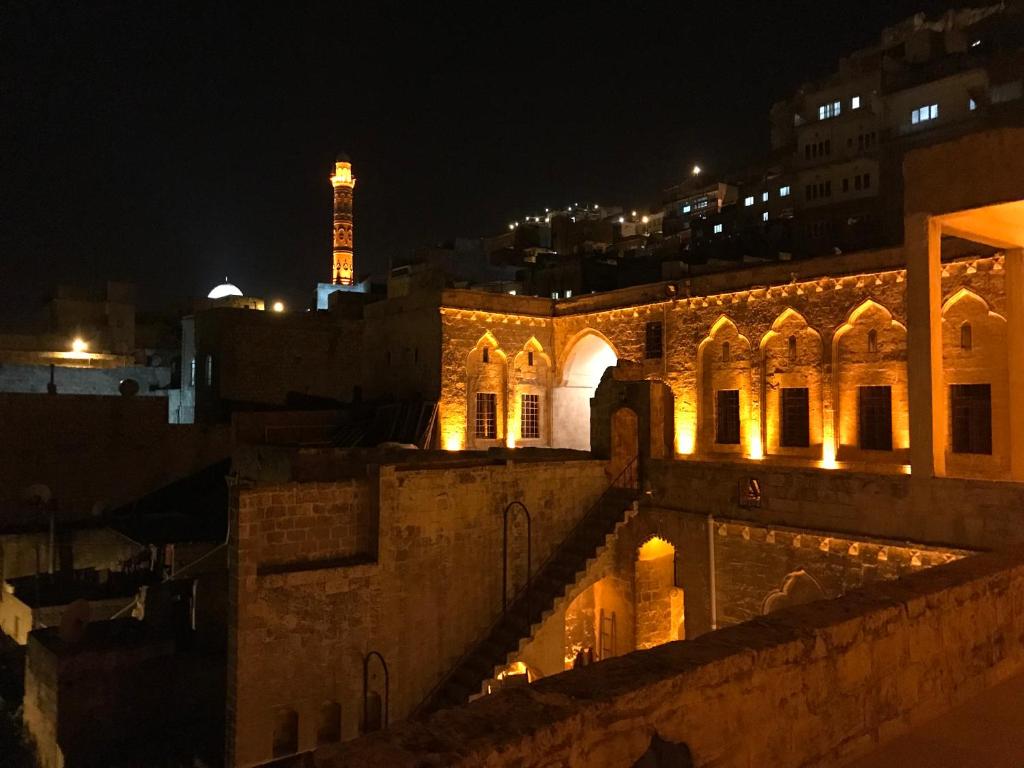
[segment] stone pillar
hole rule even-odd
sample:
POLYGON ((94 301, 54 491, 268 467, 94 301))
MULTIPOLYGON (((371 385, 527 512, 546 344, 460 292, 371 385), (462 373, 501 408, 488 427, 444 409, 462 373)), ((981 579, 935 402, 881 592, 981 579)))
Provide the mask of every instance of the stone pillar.
POLYGON ((945 475, 946 419, 943 373, 941 307, 941 223, 926 214, 914 214, 907 217, 905 224, 905 249, 907 265, 908 371, 910 443, 911 466, 914 478, 926 478, 945 475))
POLYGON ((1009 380, 1009 398, 1011 477, 1013 481, 1024 482, 1024 342, 1024 249, 1012 249, 1005 252, 1005 286, 1008 318, 1007 345, 1009 380))

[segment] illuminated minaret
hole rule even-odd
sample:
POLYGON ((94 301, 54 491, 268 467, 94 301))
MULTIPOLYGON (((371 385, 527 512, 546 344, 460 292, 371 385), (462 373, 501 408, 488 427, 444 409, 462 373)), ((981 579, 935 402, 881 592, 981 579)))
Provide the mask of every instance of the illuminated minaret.
POLYGON ((352 285, 354 281, 353 246, 353 192, 356 180, 352 173, 351 161, 346 154, 342 153, 336 157, 334 173, 330 179, 334 190, 333 237, 333 258, 332 283, 340 285, 352 285))

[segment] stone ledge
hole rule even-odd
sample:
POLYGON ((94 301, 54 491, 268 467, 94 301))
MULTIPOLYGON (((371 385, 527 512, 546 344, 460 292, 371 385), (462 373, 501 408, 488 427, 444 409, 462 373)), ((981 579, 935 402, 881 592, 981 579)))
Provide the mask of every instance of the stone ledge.
POLYGON ((698 765, 823 765, 869 750, 880 740, 898 734, 927 711, 946 709, 957 701, 980 677, 987 686, 1024 669, 1024 616, 1013 608, 1024 601, 1024 547, 974 556, 888 582, 874 584, 837 599, 799 606, 688 641, 671 643, 538 681, 528 688, 506 690, 466 706, 437 713, 425 722, 403 722, 390 730, 316 753, 315 764, 324 768, 348 766, 403 768, 434 766, 533 768, 550 765, 596 768, 628 768, 642 754, 652 733, 691 744, 698 765), (810 703, 833 700, 840 694, 866 716, 853 724, 845 715, 848 702, 821 710, 810 703), (900 654, 897 665, 883 666, 873 661, 881 644, 895 641, 900 654), (818 735, 813 739, 788 739, 780 734, 810 728, 818 735), (926 657, 915 656, 915 650, 926 637, 926 657), (793 711, 803 712, 805 722, 788 722, 793 711), (918 689, 925 676, 932 688, 918 689), (1000 653, 983 653, 988 646, 1000 653))

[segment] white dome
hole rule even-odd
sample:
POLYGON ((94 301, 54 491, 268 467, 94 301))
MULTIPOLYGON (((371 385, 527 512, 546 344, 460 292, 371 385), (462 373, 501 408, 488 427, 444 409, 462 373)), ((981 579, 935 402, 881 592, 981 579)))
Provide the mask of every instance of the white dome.
POLYGON ((214 287, 208 294, 208 299, 219 299, 231 296, 243 296, 242 291, 236 286, 230 283, 225 276, 225 282, 214 287))

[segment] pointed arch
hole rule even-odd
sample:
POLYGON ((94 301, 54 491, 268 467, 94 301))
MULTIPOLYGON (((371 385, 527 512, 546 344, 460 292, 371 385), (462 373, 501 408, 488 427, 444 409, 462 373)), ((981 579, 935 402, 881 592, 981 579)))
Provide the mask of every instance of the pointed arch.
POLYGON ((503 363, 507 362, 507 354, 502 350, 499 342, 491 331, 487 330, 479 339, 469 353, 470 360, 480 354, 485 347, 491 351, 503 363))
POLYGON ((821 333, 809 325, 804 315, 792 307, 786 307, 778 315, 760 341, 760 364, 761 378, 760 401, 764 448, 769 453, 798 456, 811 459, 821 457, 824 431, 823 349, 821 333))
POLYGON ((525 441, 530 445, 543 445, 549 443, 550 427, 549 395, 551 383, 551 359, 535 336, 531 336, 514 356, 510 370, 510 398, 508 406, 507 447, 516 447, 525 441))
POLYGON ((909 446, 907 367, 907 330, 905 325, 894 318, 892 311, 874 298, 867 298, 851 308, 844 323, 833 333, 832 344, 833 380, 832 393, 838 459, 890 463, 906 463, 909 446))
POLYGON ((607 369, 618 364, 619 354, 614 344, 600 331, 588 327, 579 331, 571 337, 559 355, 559 362, 554 375, 555 386, 552 390, 551 446, 590 450, 590 401, 607 369))
POLYGON ((945 317, 949 311, 958 306, 962 306, 966 303, 970 303, 978 305, 980 309, 984 310, 990 318, 1000 320, 1006 323, 1006 318, 998 313, 993 311, 990 304, 980 295, 966 287, 961 287, 944 300, 941 309, 942 316, 945 317))
POLYGON ((618 349, 614 343, 602 332, 593 328, 587 327, 577 332, 565 343, 559 356, 557 366, 560 377, 564 380, 564 373, 566 366, 570 364, 570 360, 572 356, 576 351, 579 345, 586 337, 591 336, 595 337, 605 344, 612 352, 618 360, 621 356, 618 349))
POLYGON ((792 307, 786 307, 776 318, 773 322, 770 329, 763 335, 759 343, 759 348, 762 352, 768 343, 783 333, 783 329, 789 324, 795 321, 812 333, 820 340, 823 335, 809 324, 804 315, 792 307))
POLYGON ((467 420, 466 429, 468 447, 488 447, 506 439, 508 387, 508 375, 507 354, 501 349, 498 338, 488 329, 479 339, 467 356, 466 367, 466 412, 467 420))
POLYGON ((751 371, 751 359, 754 351, 749 338, 740 332, 736 324, 728 315, 722 314, 712 324, 707 335, 700 343, 697 350, 697 370, 698 392, 697 404, 698 448, 704 452, 721 452, 740 455, 746 451, 753 455, 760 455, 760 431, 752 412, 751 371), (725 343, 730 344, 728 355, 724 354, 725 343))

